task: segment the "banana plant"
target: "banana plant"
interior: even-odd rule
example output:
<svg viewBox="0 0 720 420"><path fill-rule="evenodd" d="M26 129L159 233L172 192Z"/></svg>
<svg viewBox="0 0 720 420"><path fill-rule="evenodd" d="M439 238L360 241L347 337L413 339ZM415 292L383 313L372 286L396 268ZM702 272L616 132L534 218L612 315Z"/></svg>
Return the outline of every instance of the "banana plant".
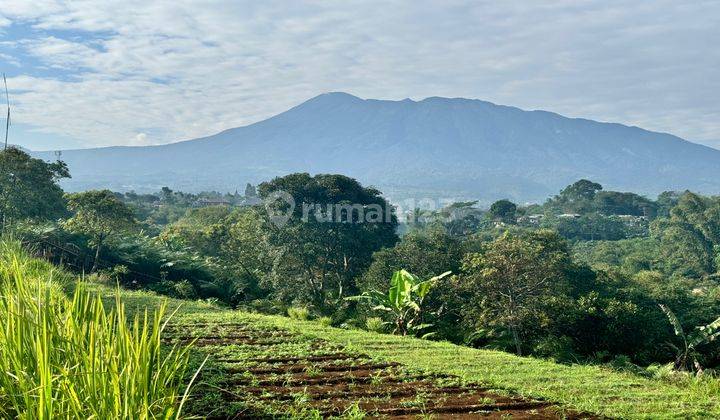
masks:
<svg viewBox="0 0 720 420"><path fill-rule="evenodd" d="M418 324L421 320L421 309L423 301L436 282L450 274L450 271L423 281L416 276L405 270L395 271L391 279L389 290L385 293L375 290L370 291L358 296L353 296L345 299L358 301L366 300L373 304L372 310L389 312L393 319L394 329L393 333L405 336L409 332L416 333L431 326L430 324Z"/></svg>
<svg viewBox="0 0 720 420"><path fill-rule="evenodd" d="M680 322L674 313L666 305L660 304L660 307L667 317L674 330L675 335L681 338L683 346L682 348L673 345L677 353L676 360L674 366L676 370L687 370L699 373L703 371L698 359L700 352L696 349L700 346L714 341L720 337L720 317L709 324L697 327L690 333L686 334Z"/></svg>

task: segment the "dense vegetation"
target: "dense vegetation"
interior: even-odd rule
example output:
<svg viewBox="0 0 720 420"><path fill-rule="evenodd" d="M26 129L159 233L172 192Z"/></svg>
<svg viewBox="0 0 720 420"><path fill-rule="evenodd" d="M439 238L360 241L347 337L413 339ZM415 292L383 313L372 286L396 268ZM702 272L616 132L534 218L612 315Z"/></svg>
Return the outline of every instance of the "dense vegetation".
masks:
<svg viewBox="0 0 720 420"><path fill-rule="evenodd" d="M671 309L686 332L714 321L720 313L718 274L720 263L720 199L687 192L665 192L654 200L631 193L606 191L599 184L586 180L575 182L544 203L522 206L503 199L485 211L472 202L458 203L436 211L421 210L385 217L383 212L391 207L378 191L342 175L292 174L246 189L245 195L185 194L166 189L152 195L122 194L106 191L47 196L48 204L31 214L20 214L25 198L4 190L3 217L12 231L52 261L82 271L97 271L101 278L132 288L145 288L179 298L212 299L227 306L271 313L286 313L289 308L329 320L332 325L394 331L388 325L398 325L392 311L377 310L365 301L345 298L387 289L394 272L403 269L422 280L449 271L454 275L435 280L415 315L425 327L416 333L471 346L552 358L565 362L581 361L611 364L643 373L637 366L675 362L683 343L659 304ZM30 159L24 170L40 173L35 181L54 186L64 174L62 164L42 164ZM720 347L711 339L695 348L699 367L710 368L717 366ZM28 161L24 153L12 149L2 159ZM367 212L362 216L335 205L358 205ZM293 209L276 195L282 191L297 203ZM383 216L368 223L369 210L377 207ZM278 223L274 215L290 211L287 223ZM0 188L12 188L6 180L0 180Z"/></svg>

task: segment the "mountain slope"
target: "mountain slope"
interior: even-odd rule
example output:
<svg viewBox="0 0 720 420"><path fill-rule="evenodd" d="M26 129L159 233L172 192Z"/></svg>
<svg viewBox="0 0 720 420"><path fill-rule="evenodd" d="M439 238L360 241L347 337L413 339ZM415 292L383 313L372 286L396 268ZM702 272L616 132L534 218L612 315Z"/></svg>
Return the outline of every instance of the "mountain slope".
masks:
<svg viewBox="0 0 720 420"><path fill-rule="evenodd" d="M348 174L367 184L373 184L394 198L416 197L479 198L485 201L506 197L521 201L541 199L580 178L589 178L609 188L655 194L668 189L691 189L707 193L720 192L720 151L685 141L677 137L622 125L568 118L546 111L527 111L476 100L431 97L421 101L364 100L345 93L330 93L318 96L274 117L248 126L227 130L209 137L160 146L107 148L64 151L62 157L69 165L74 178L63 185L70 190L106 187L117 190L155 191L162 186L191 191L209 189L233 191L248 182L255 183L295 171ZM50 152L36 152L42 158L55 158Z"/></svg>

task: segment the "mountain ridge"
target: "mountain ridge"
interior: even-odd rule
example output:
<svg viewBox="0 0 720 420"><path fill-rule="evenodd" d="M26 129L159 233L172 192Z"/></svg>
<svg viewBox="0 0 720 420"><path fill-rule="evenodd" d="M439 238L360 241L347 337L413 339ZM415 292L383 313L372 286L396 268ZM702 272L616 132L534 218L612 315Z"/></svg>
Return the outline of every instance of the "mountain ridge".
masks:
<svg viewBox="0 0 720 420"><path fill-rule="evenodd" d="M343 92L329 92L315 97L267 119L200 138L153 146L117 146L63 151L63 158L70 167L74 178L63 183L70 190L106 187L117 190L151 191L163 186L190 191L209 189L233 191L248 182L255 183L292 172L343 173L378 187L396 197L476 198L484 202L505 197L523 201L538 201L578 178L590 178L608 187L652 194L671 189L691 189L707 193L720 192L720 151L665 133L652 132L638 127L581 118L569 118L553 112L538 110L529 111L476 99L431 97L416 101L411 99L396 101L360 98ZM53 160L49 152L34 152L37 156Z"/></svg>

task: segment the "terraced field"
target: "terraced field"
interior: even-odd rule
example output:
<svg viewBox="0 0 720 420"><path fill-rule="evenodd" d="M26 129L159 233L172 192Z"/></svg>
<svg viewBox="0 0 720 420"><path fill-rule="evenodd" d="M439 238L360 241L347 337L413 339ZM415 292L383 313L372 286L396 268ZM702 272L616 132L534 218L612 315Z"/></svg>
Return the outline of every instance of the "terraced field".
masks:
<svg viewBox="0 0 720 420"><path fill-rule="evenodd" d="M305 418L439 418L517 418L521 419L590 418L594 417L561 409L557 404L517 397L505 392L466 382L452 375L433 374L411 369L398 363L376 360L367 355L321 339L306 336L270 326L260 327L254 323L194 323L168 325L168 342L193 343L202 352L211 355L210 365L212 370L202 378L203 383L196 397L195 414L214 419L285 416Z"/></svg>
<svg viewBox="0 0 720 420"><path fill-rule="evenodd" d="M674 382L669 382L593 365L566 365L528 357L518 357L504 352L476 349L439 342L328 327L320 323L223 309L207 303L169 300L171 308L180 306L165 334L168 342L195 342L194 362L198 365L210 355L184 413L213 419L254 418L318 418L334 416L348 418L388 417L395 418L477 418L481 416L524 418L593 418L577 413L591 413L608 418L647 419L697 419L720 418L720 381L712 378ZM129 313L157 306L163 299L150 293L122 291ZM114 290L98 287L110 301L114 298Z"/></svg>

